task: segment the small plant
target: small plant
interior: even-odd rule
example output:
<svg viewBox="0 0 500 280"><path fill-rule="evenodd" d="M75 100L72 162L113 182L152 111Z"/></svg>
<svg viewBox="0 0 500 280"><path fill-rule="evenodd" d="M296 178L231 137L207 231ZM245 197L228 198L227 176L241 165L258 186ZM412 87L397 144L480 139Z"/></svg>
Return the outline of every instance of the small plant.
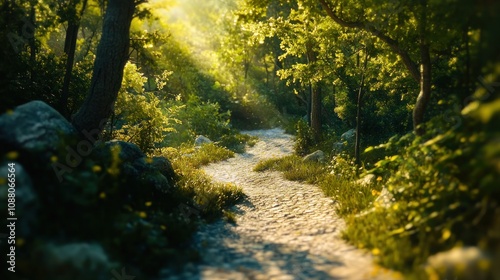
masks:
<svg viewBox="0 0 500 280"><path fill-rule="evenodd" d="M314 145L313 133L312 129L308 126L307 122L301 119L296 123L296 139L294 147L295 153L302 156L307 154L310 153Z"/></svg>
<svg viewBox="0 0 500 280"><path fill-rule="evenodd" d="M304 162L300 156L292 155L281 158L275 159L271 159L264 161L259 162L253 169L258 172L268 170L282 171L284 174L284 178L293 181L298 181L310 183L317 183L326 174L326 170L325 165L320 163L314 162Z"/></svg>

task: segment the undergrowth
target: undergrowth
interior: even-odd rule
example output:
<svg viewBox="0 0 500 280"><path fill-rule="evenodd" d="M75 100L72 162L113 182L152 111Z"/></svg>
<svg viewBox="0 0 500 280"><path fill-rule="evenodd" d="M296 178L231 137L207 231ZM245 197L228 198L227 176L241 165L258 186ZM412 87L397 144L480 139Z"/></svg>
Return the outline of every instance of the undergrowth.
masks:
<svg viewBox="0 0 500 280"><path fill-rule="evenodd" d="M486 104L473 104L456 117L459 121L460 126L451 127L447 119L435 119L426 124L424 136L416 136L412 133L401 137L394 137L384 144L366 149L365 158L377 158L385 154L381 161L365 164L375 168L363 171L362 175L373 174L374 181L365 185L356 182L358 178L353 160L344 155L334 157L331 164L305 163L297 155L263 161L255 167L255 171L274 170L282 171L287 179L315 183L329 196L337 200L337 212L346 219L347 227L342 236L356 246L370 250L381 265L402 272L407 279L445 279L451 277L455 279L472 279L468 275L475 275L481 279L498 279L493 268L500 263L500 200L500 155L499 134L496 125L500 120L500 99ZM461 247L475 247L485 253L486 258L479 262L465 265L465 261L447 264L449 268L441 267L437 268L429 265L429 257L438 253ZM389 205L380 205L374 202L384 187L393 199Z"/></svg>
<svg viewBox="0 0 500 280"><path fill-rule="evenodd" d="M203 170L199 169L201 166L220 161L233 157L234 153L226 148L218 146L212 143L205 144L198 148L193 148L183 147L179 149L171 148L162 149L163 155L170 159L173 167L175 171L179 176L177 183L179 188L184 195L192 198L194 203L193 208L196 213L201 215L202 217L211 221L222 216L226 208L233 205L244 197L243 190L233 184L225 183L214 183L210 178Z"/></svg>

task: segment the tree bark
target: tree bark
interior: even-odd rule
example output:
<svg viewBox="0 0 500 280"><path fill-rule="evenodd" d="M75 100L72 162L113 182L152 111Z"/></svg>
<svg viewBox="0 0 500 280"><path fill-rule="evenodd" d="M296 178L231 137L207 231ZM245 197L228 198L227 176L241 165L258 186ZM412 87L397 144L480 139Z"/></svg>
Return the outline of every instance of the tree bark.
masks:
<svg viewBox="0 0 500 280"><path fill-rule="evenodd" d="M83 0L82 7L78 14L74 13L68 21L68 28L66 34L64 49L67 58L66 62L65 71L62 90L61 95L58 106L60 111L62 115L69 119L70 116L70 111L68 107L69 92L69 88L72 76L72 72L74 63L76 48L76 44L78 36L78 32L81 18L86 8L87 0Z"/></svg>
<svg viewBox="0 0 500 280"><path fill-rule="evenodd" d="M421 60L420 71L420 91L413 112L413 125L414 130L417 135L422 135L426 132L422 126L424 120L424 114L427 106L430 100L431 90L431 67L430 48L426 39L426 26L427 14L426 12L427 6L426 0L421 0L422 11L421 12L421 16L419 24L420 41L419 44Z"/></svg>
<svg viewBox="0 0 500 280"><path fill-rule="evenodd" d="M120 89L123 76L123 69L128 59L130 39L129 38L130 27L136 4L133 0L109 0L104 19L102 36L99 44L97 50L90 90L82 106L74 116L72 122L76 129L81 133L101 133L107 120L113 111L113 107Z"/></svg>
<svg viewBox="0 0 500 280"><path fill-rule="evenodd" d="M355 153L355 161L357 166L360 167L361 165L360 154L360 150L361 128L361 121L362 103L364 92L364 84L367 67L368 57L368 53L365 48L365 55L361 80L358 93L357 106L356 124Z"/></svg>
<svg viewBox="0 0 500 280"><path fill-rule="evenodd" d="M311 129L312 127L314 141L317 143L321 140L321 125L322 127L321 120L321 88L320 83L317 83L312 86L311 101Z"/></svg>
<svg viewBox="0 0 500 280"><path fill-rule="evenodd" d="M322 127L321 120L321 87L320 82L311 82L310 85L310 127L312 128L314 141L317 143L321 140L321 125ZM313 49L312 42L306 42L307 56L307 60L309 65L316 63L317 59L317 53Z"/></svg>

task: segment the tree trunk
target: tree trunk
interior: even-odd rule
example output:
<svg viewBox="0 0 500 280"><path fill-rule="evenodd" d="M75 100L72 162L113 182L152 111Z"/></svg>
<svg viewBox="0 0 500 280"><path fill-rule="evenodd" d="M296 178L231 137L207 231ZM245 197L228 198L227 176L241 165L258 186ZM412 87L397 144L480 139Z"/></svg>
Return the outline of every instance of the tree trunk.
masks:
<svg viewBox="0 0 500 280"><path fill-rule="evenodd" d="M321 88L320 83L316 83L316 84L312 86L311 101L311 126L313 133L313 137L316 143L318 143L321 139Z"/></svg>
<svg viewBox="0 0 500 280"><path fill-rule="evenodd" d="M87 134L91 131L94 133L101 133L107 120L113 111L113 107L120 88L123 76L123 69L128 59L129 49L129 37L130 27L135 8L134 0L109 0L104 19L102 37L97 49L96 58L94 64L93 73L90 90L82 106L74 116L72 122L75 127L80 133Z"/></svg>
<svg viewBox="0 0 500 280"><path fill-rule="evenodd" d="M64 49L67 58L66 62L65 71L62 90L61 95L58 106L60 111L62 115L69 119L70 115L70 111L68 107L69 92L69 88L72 76L76 47L81 16L82 16L86 7L87 0L83 0L82 7L78 15L75 13L68 21L68 28L66 34Z"/></svg>
<svg viewBox="0 0 500 280"><path fill-rule="evenodd" d="M32 82L34 82L36 73L35 68L36 70L36 44L35 35L36 17L36 13L35 6L36 2L30 1L30 22L33 27L33 33L30 37L28 41L30 50L30 78Z"/></svg>
<svg viewBox="0 0 500 280"><path fill-rule="evenodd" d="M426 39L426 24L427 18L426 7L427 3L426 0L421 0L421 4L422 8L420 21L419 24L420 41L419 43L421 60L420 69L420 91L413 112L413 126L414 130L417 135L422 135L426 132L422 126L424 120L424 114L427 106L430 100L431 90L431 68L430 49L428 43Z"/></svg>
<svg viewBox="0 0 500 280"><path fill-rule="evenodd" d="M310 126L312 129L314 142L318 143L321 139L321 106L322 108L321 99L321 87L320 82L312 82L311 80L310 85ZM310 66L316 63L317 59L317 53L314 51L312 43L309 40L306 44L307 56L307 61Z"/></svg>
<svg viewBox="0 0 500 280"><path fill-rule="evenodd" d="M363 71L359 88L358 96L357 101L357 109L356 122L355 155L355 161L357 166L360 167L361 165L360 154L360 150L361 128L361 121L362 103L364 92L364 84L367 67L368 57L368 53L365 47L365 56L364 60Z"/></svg>
<svg viewBox="0 0 500 280"><path fill-rule="evenodd" d="M420 40L419 44L421 60L419 72L417 65L411 58L407 50L403 49L400 43L395 39L384 33L373 25L366 22L358 21L347 21L339 17L332 5L327 0L318 0L321 5L326 12L328 16L341 26L349 28L355 28L369 32L387 44L394 53L398 54L404 64L415 81L419 82L420 86L420 91L413 112L413 126L414 130L417 135L422 135L424 132L422 128L417 128L424 122L424 114L431 95L431 62L430 57L429 44L426 40L427 0L421 0L420 3L422 11L418 20L419 26Z"/></svg>

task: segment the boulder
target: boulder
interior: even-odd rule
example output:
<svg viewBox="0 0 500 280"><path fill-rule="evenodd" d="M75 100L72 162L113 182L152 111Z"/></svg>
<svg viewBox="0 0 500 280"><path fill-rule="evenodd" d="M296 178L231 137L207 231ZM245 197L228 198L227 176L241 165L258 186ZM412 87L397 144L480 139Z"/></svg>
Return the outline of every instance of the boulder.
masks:
<svg viewBox="0 0 500 280"><path fill-rule="evenodd" d="M373 174L367 174L367 175L360 179L356 181L356 183L362 186L368 186L372 184L376 181L376 176Z"/></svg>
<svg viewBox="0 0 500 280"><path fill-rule="evenodd" d="M476 280L497 279L493 274L494 269L493 260L491 256L477 247L457 247L447 251L438 253L428 258L426 265L426 271L430 274L430 278L435 279L474 279Z"/></svg>
<svg viewBox="0 0 500 280"><path fill-rule="evenodd" d="M8 198L9 190L7 177L9 167L7 163L13 163L15 171L15 191L12 193L15 193L15 217L23 217L16 222L16 230L19 236L28 237L34 235L34 227L38 221L39 205L39 201L38 196L33 187L31 178L24 168L20 163L14 161L0 162L0 203L7 214Z"/></svg>
<svg viewBox="0 0 500 280"><path fill-rule="evenodd" d="M77 137L77 132L71 124L59 113L47 104L41 101L31 101L31 102L18 106L13 111L0 115L0 149L20 149L32 152L45 152L50 151L54 152L57 149L64 138L70 136Z"/></svg>
<svg viewBox="0 0 500 280"><path fill-rule="evenodd" d="M303 157L303 162L324 162L325 158L325 155L323 151L319 150L316 151Z"/></svg>
<svg viewBox="0 0 500 280"><path fill-rule="evenodd" d="M204 144L212 143L214 141L212 141L208 138L202 135L198 135L195 140L194 145L195 147L199 147Z"/></svg>
<svg viewBox="0 0 500 280"><path fill-rule="evenodd" d="M353 147L355 141L356 131L355 129L350 129L342 134L340 138L340 141L334 143L332 148L333 154L337 154L341 153L346 150L347 147Z"/></svg>
<svg viewBox="0 0 500 280"><path fill-rule="evenodd" d="M386 187L383 187L380 194L375 200L375 204L377 205L385 208L389 208L395 200L392 194L393 193L390 193Z"/></svg>
<svg viewBox="0 0 500 280"><path fill-rule="evenodd" d="M38 253L42 263L41 267L44 271L43 275L47 277L42 279L64 280L68 279L77 280L95 279L98 280L109 280L112 276L111 272L113 265L101 245L85 243L72 243L61 245L45 245Z"/></svg>
<svg viewBox="0 0 500 280"><path fill-rule="evenodd" d="M119 156L121 162L130 162L135 160L141 158L145 157L145 155L138 146L132 143L123 141L116 140L112 140L105 143L96 147L93 152L94 156L98 158L107 159L111 159L111 151L113 147L119 147L120 151Z"/></svg>
<svg viewBox="0 0 500 280"><path fill-rule="evenodd" d="M162 173L154 163L154 159L145 157L136 160L131 163L131 167L134 169L131 174L126 173L123 175L133 177L139 179L141 185L147 185L154 186L158 190L164 193L169 193L174 186L172 180L169 181ZM170 164L170 169L166 170L163 170L163 173L168 174L175 174Z"/></svg>
<svg viewBox="0 0 500 280"><path fill-rule="evenodd" d="M356 135L356 131L355 129L351 129L345 132L341 135L341 141L347 141L349 143L353 141L354 141Z"/></svg>
<svg viewBox="0 0 500 280"><path fill-rule="evenodd" d="M168 180L171 185L174 185L176 180L177 176L175 173L171 163L167 158L163 157L154 157L153 156L151 165L156 169Z"/></svg>
<svg viewBox="0 0 500 280"><path fill-rule="evenodd" d="M333 152L336 154L341 153L344 149L344 143L342 142L335 142L333 145Z"/></svg>

